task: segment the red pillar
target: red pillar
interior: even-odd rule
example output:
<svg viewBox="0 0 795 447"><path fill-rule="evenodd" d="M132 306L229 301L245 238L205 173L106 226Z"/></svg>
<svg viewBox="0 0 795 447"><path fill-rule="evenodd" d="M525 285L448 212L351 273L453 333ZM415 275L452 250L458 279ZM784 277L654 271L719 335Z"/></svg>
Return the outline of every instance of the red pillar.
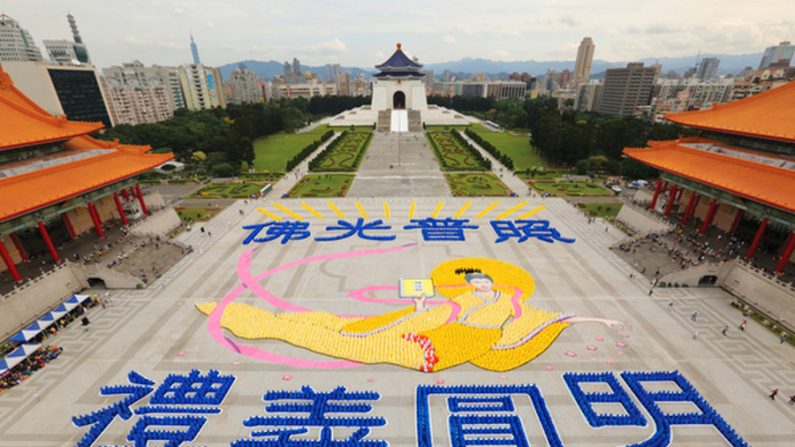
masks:
<svg viewBox="0 0 795 447"><path fill-rule="evenodd" d="M656 185L653 197L650 204L649 209L654 209L656 205L660 191L661 191L662 181L661 179L658 179Z"/></svg>
<svg viewBox="0 0 795 447"><path fill-rule="evenodd" d="M73 226L72 225L71 221L67 213L63 213L62 218L69 234L72 239L76 239L76 234Z"/></svg>
<svg viewBox="0 0 795 447"><path fill-rule="evenodd" d="M764 233L768 223L768 219L764 218L760 224L753 240L746 253L746 258L752 258L759 246L764 235Z"/></svg>
<svg viewBox="0 0 795 447"><path fill-rule="evenodd" d="M98 235L100 239L104 239L104 233L99 215L93 202L88 202L88 208L93 222Z"/></svg>
<svg viewBox="0 0 795 447"><path fill-rule="evenodd" d="M147 209L141 189L139 184L137 183L136 182L135 188L137 195L138 198L141 206L142 212L144 215L148 215L149 213L148 209Z"/></svg>
<svg viewBox="0 0 795 447"><path fill-rule="evenodd" d="M742 209L738 209L738 211L731 226L729 233L734 234L738 227L741 221L742 217L744 213Z"/></svg>
<svg viewBox="0 0 795 447"><path fill-rule="evenodd" d="M692 215L695 209L696 199L698 195L695 191L692 191L690 196L683 216L681 221L682 225L686 224Z"/></svg>
<svg viewBox="0 0 795 447"><path fill-rule="evenodd" d="M778 273L782 272L786 266L792 254L795 249L795 232L791 232L789 236L785 245L785 247L781 255L779 262L775 268L775 272Z"/></svg>
<svg viewBox="0 0 795 447"><path fill-rule="evenodd" d="M29 258L20 240L16 233L12 233L11 232L10 237L14 245L20 256L23 261L29 261Z"/></svg>
<svg viewBox="0 0 795 447"><path fill-rule="evenodd" d="M45 226L43 222L39 221L37 224L38 229L53 259L56 264L60 264L62 262L53 244Z"/></svg>
<svg viewBox="0 0 795 447"><path fill-rule="evenodd" d="M22 278L17 269L1 238L0 239L0 255L3 259L13 279L17 282L21 282Z"/></svg>
<svg viewBox="0 0 795 447"><path fill-rule="evenodd" d="M699 231L701 235L706 234L707 230L711 224L715 214L717 210L718 204L716 199L712 199L707 212L704 219Z"/></svg>
<svg viewBox="0 0 795 447"><path fill-rule="evenodd" d="M669 199L664 214L666 218L669 218L676 200L678 185L672 185L669 195Z"/></svg>
<svg viewBox="0 0 795 447"><path fill-rule="evenodd" d="M684 191L684 188L680 188L677 195L676 200L677 204L681 199L681 197Z"/></svg>
<svg viewBox="0 0 795 447"><path fill-rule="evenodd" d="M125 201L129 200L129 197L128 192L126 188L122 188L121 193L122 196Z"/></svg>
<svg viewBox="0 0 795 447"><path fill-rule="evenodd" d="M113 194L113 198L120 216L121 221L123 225L127 225L128 221L125 214L120 200L118 195L115 191Z"/></svg>

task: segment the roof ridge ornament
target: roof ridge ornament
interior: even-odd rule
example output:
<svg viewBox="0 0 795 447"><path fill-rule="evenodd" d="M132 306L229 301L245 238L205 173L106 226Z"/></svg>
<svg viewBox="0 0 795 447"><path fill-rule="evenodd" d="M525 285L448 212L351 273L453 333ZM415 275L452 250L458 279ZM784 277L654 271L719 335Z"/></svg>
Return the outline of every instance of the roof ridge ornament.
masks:
<svg viewBox="0 0 795 447"><path fill-rule="evenodd" d="M401 51L402 44L399 41L396 45L397 49L397 51Z"/></svg>

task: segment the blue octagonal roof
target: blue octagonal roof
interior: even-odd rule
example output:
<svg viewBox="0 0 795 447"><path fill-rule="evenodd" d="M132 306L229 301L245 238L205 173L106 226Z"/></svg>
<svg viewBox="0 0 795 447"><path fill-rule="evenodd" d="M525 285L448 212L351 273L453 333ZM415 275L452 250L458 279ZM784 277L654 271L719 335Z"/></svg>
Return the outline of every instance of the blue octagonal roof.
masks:
<svg viewBox="0 0 795 447"><path fill-rule="evenodd" d="M417 63L412 60L402 51L400 42L399 44L398 42L396 51L392 55L392 56L383 63L375 66L377 68L381 70L389 71L390 69L395 70L415 70L419 69L423 66Z"/></svg>

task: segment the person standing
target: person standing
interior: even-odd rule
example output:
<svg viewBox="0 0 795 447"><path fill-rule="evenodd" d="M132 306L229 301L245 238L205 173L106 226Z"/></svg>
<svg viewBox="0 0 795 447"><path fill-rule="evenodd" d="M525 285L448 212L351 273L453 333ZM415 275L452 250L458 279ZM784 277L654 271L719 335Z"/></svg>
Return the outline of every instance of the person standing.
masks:
<svg viewBox="0 0 795 447"><path fill-rule="evenodd" d="M696 340L698 338L699 332L698 330L695 330L692 335L693 340Z"/></svg>
<svg viewBox="0 0 795 447"><path fill-rule="evenodd" d="M721 335L727 336L727 332L729 327L727 326L729 325L725 325L721 332L723 334Z"/></svg>
<svg viewBox="0 0 795 447"><path fill-rule="evenodd" d="M691 316L691 320L695 322L696 320L697 322L698 312L697 310L696 312L694 312Z"/></svg>
<svg viewBox="0 0 795 447"><path fill-rule="evenodd" d="M779 392L779 388L774 388L769 396L771 400L775 400L775 398Z"/></svg>
<svg viewBox="0 0 795 447"><path fill-rule="evenodd" d="M744 332L747 325L747 320L743 319L740 324L739 327L739 329Z"/></svg>
<svg viewBox="0 0 795 447"><path fill-rule="evenodd" d="M794 394L790 396L789 401L789 405L795 405L795 394Z"/></svg>

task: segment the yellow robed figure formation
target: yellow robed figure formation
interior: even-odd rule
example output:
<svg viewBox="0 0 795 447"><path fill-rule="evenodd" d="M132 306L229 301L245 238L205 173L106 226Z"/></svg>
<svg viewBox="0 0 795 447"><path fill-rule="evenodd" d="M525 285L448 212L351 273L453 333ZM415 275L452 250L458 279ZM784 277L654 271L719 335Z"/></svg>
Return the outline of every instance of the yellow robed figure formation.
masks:
<svg viewBox="0 0 795 447"><path fill-rule="evenodd" d="M426 305L424 296L415 299L413 306L380 315L363 318L347 318L321 311L275 313L242 303L232 303L226 308L220 326L243 339L275 339L328 356L365 364L386 363L426 372L439 371L465 363L470 363L484 369L496 371L507 371L527 363L545 351L565 328L574 323L598 322L617 329L624 328L620 322L595 318L584 318L537 309L526 302L536 288L533 277L520 267L498 260L482 258L463 258L443 262L432 271L431 278L438 292L448 299L448 303L431 307ZM201 312L208 315L215 309L216 303L196 304Z"/></svg>

